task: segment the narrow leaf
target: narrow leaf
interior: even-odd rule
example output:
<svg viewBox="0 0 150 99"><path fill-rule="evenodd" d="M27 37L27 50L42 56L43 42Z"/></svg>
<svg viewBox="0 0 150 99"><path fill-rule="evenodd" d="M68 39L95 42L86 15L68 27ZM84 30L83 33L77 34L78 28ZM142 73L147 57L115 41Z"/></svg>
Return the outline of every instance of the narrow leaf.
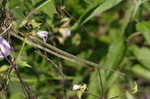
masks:
<svg viewBox="0 0 150 99"><path fill-rule="evenodd" d="M143 78L150 81L150 71L142 67L141 65L137 64L138 65L134 65L131 70L136 76Z"/></svg>
<svg viewBox="0 0 150 99"><path fill-rule="evenodd" d="M53 0L48 0L46 1L36 8L36 10L37 10L41 11L45 13L51 18L52 18L52 17L56 12L56 11Z"/></svg>
<svg viewBox="0 0 150 99"><path fill-rule="evenodd" d="M91 14L82 22L85 23L86 22L95 16L102 13L107 10L115 6L121 2L123 0L106 0L106 1L98 6L96 7L98 8L93 9L95 10L91 12Z"/></svg>
<svg viewBox="0 0 150 99"><path fill-rule="evenodd" d="M148 22L144 21L142 22L141 22L136 25L137 31L141 32L144 36L146 40L146 41L150 46L150 21L146 21Z"/></svg>
<svg viewBox="0 0 150 99"><path fill-rule="evenodd" d="M149 69L150 69L150 59L149 61L150 55L150 49L143 47L144 48L139 48L136 46L132 46L131 49L132 52L140 63L144 65L142 66L144 66Z"/></svg>

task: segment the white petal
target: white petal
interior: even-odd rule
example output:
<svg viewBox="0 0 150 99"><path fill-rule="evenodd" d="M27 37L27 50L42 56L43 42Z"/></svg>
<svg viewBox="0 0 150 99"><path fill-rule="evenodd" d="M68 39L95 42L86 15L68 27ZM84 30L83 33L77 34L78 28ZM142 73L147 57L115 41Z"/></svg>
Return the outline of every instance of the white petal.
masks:
<svg viewBox="0 0 150 99"><path fill-rule="evenodd" d="M41 31L37 32L37 34L40 38L44 38L48 36L48 32L46 31Z"/></svg>
<svg viewBox="0 0 150 99"><path fill-rule="evenodd" d="M72 90L76 90L80 89L80 85L74 85L72 89Z"/></svg>

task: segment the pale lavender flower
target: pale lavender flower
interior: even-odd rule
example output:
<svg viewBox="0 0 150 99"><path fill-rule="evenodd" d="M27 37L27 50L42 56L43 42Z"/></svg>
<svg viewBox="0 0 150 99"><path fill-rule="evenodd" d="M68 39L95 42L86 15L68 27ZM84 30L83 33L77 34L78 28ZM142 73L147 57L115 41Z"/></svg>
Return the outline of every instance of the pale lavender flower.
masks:
<svg viewBox="0 0 150 99"><path fill-rule="evenodd" d="M46 42L48 37L48 32L46 31L38 31L37 34L40 38L42 38L44 42Z"/></svg>
<svg viewBox="0 0 150 99"><path fill-rule="evenodd" d="M11 46L10 45L4 38L0 37L0 58L3 58L8 56L9 55L10 55L11 50Z"/></svg>

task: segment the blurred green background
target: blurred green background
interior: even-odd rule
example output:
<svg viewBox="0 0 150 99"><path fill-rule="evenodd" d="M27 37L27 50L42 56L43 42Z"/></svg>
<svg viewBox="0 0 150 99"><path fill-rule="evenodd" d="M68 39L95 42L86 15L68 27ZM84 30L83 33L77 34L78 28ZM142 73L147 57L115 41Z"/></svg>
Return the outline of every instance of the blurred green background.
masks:
<svg viewBox="0 0 150 99"><path fill-rule="evenodd" d="M150 99L150 4L149 0L7 0L0 0L0 33L3 33L2 28L7 27L11 24L12 26L10 30L2 36L8 40L13 48L11 55L14 58L22 78L30 87L34 96L38 99L111 99ZM8 84L6 84L8 71L11 65L4 59L0 61L0 99L28 99L24 94L24 90L21 85L13 70L10 74ZM76 59L68 57L76 62L72 62L60 58L50 53L45 52L45 50L39 49L29 44L30 40L27 37L33 37L32 41L37 44L49 49L48 46L38 42L34 38L43 41L35 34L39 31L43 31L44 30L49 32L47 43L52 45L62 50L70 53L81 58ZM82 64L82 58L100 64L95 67L89 64ZM75 84L80 85L80 89L76 91L72 89ZM23 37L22 41L10 34L10 33ZM66 29L72 33L67 35ZM101 66L105 68L100 69L96 68ZM6 17L2 17L4 13ZM8 88L3 88L4 85ZM83 85L86 84L86 87Z"/></svg>

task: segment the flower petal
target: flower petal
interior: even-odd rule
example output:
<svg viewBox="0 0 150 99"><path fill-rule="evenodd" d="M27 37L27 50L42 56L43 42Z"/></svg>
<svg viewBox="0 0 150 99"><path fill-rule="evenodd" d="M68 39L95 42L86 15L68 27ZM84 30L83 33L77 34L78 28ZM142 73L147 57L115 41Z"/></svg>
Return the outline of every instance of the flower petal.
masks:
<svg viewBox="0 0 150 99"><path fill-rule="evenodd" d="M10 45L4 38L0 37L0 58L7 57L9 55L10 55L11 50L11 46Z"/></svg>

